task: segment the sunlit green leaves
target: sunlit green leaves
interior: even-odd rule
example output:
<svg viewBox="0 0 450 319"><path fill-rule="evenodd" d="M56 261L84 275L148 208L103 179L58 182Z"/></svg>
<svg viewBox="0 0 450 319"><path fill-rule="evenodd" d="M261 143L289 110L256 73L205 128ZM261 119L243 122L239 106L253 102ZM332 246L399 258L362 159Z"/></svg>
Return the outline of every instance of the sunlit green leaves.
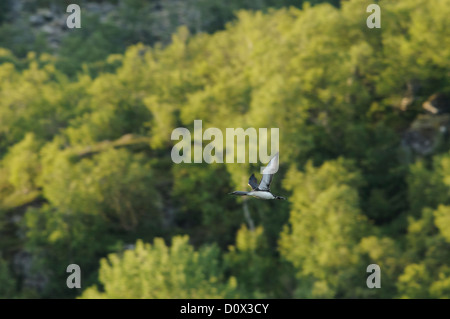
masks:
<svg viewBox="0 0 450 319"><path fill-rule="evenodd" d="M171 243L168 247L161 238L156 238L152 244L145 244L141 241L137 241L134 249L125 251L121 254L112 254L106 259L101 259L100 279L105 291L100 291L95 287L88 288L81 297L88 298L147 298L151 299L160 298L220 298L229 297L234 291L236 284L233 279L224 280L222 267L218 258L220 252L216 246L206 246L196 250L189 244L187 236L178 236L173 238Z"/></svg>

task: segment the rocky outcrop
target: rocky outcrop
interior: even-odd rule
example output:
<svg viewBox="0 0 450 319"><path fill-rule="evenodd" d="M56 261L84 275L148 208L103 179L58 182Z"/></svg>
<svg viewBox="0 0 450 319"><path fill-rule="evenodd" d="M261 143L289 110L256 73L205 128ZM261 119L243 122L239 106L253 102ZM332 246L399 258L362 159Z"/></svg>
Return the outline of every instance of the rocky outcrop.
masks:
<svg viewBox="0 0 450 319"><path fill-rule="evenodd" d="M450 128L450 114L444 114L436 116L428 114L424 114L417 117L412 123L409 129L404 133L402 141L403 147L407 148L420 155L427 155L433 153L444 142L448 135Z"/></svg>
<svg viewBox="0 0 450 319"><path fill-rule="evenodd" d="M426 113L420 115L413 121L408 129L404 132L402 140L402 145L404 149L412 152L418 155L425 156L433 153L439 149L446 141L449 135L450 129L450 95L443 93L435 93L428 98L422 105ZM404 98L405 105L401 105L406 109L409 104L416 99L414 87L410 84L408 87L407 93Z"/></svg>
<svg viewBox="0 0 450 319"><path fill-rule="evenodd" d="M38 1L28 0L16 0L10 2L8 16L8 21L17 24L19 20L24 19L30 30L34 35L44 34L48 41L48 43L53 49L57 49L61 43L63 37L71 31L67 26L66 22L69 15L66 11L67 8L65 2L56 2L46 6L39 6ZM98 15L100 21L104 21L108 16L117 9L117 6L109 2L85 2L80 4L82 15L87 12L91 15Z"/></svg>

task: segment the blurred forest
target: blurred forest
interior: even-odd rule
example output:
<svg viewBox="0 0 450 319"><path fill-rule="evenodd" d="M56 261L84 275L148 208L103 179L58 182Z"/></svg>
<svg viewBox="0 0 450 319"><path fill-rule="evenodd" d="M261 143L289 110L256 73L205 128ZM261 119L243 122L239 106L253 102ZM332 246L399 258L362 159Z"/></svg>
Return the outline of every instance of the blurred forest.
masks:
<svg viewBox="0 0 450 319"><path fill-rule="evenodd" d="M382 29L369 29L366 24L368 1L220 0L152 0L80 1L82 29L66 29L66 6L74 1L25 0L0 2L0 298L450 298L450 0L380 0ZM231 190L245 190L251 172L260 178L259 164L173 164L171 131L179 126L193 130L193 120L202 119L204 128L280 128L280 169L271 185L274 192L287 197L288 201L247 200L227 195ZM66 284L68 264L81 266L82 289L69 289ZM366 288L367 266L374 263L381 267L381 289Z"/></svg>

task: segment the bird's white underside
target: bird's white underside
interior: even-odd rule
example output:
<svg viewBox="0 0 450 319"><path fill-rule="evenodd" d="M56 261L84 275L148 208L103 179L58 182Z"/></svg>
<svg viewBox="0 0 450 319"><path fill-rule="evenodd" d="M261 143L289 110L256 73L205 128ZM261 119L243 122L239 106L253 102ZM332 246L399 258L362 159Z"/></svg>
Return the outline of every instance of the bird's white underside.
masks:
<svg viewBox="0 0 450 319"><path fill-rule="evenodd" d="M274 197L270 192L264 191L249 191L247 195L262 199L275 199L275 195Z"/></svg>

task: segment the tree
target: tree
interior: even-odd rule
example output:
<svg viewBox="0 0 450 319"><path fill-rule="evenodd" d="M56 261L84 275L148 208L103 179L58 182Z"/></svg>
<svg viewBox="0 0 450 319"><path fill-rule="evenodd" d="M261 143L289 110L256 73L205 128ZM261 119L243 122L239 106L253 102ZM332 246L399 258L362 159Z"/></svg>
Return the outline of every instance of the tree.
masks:
<svg viewBox="0 0 450 319"><path fill-rule="evenodd" d="M403 298L447 298L450 289L449 282L450 274L448 264L450 260L447 252L450 247L450 242L446 226L450 215L450 210L448 206L440 205L436 210L429 208L424 208L420 218L409 217L408 232L406 236L406 243L409 248L405 255L405 265L402 273L399 277L397 283L399 296Z"/></svg>
<svg viewBox="0 0 450 319"><path fill-rule="evenodd" d="M0 258L0 299L7 298L13 298L14 296L16 283L12 276L11 272L9 269L9 265L4 259Z"/></svg>
<svg viewBox="0 0 450 319"><path fill-rule="evenodd" d="M168 298L182 299L211 298L224 298L234 296L236 284L233 278L227 280L224 276L223 269L220 260L220 250L214 246L205 246L196 251L188 242L189 238L185 236L177 236L172 238L171 245L167 246L161 238L156 238L152 244L147 244L138 239L134 249L127 250L120 254L110 254L107 259L102 259L99 273L100 281L104 287L101 291L96 287L90 287L83 293L82 298L147 298L151 299Z"/></svg>
<svg viewBox="0 0 450 319"><path fill-rule="evenodd" d="M44 163L42 180L43 192L49 203L39 208L29 208L25 215L27 241L26 248L37 256L40 270L64 281L63 274L57 269L63 269L72 263L78 264L87 273L91 273L91 280L95 280L95 272L98 258L123 246L133 240L136 234L140 234L146 239L162 233L159 194L154 188L152 171L142 154L132 154L124 149L109 149L90 158L77 159L69 150L55 156L49 145L43 152ZM49 292L53 289L62 290L62 294L71 293L55 281L50 284ZM53 156L50 160L48 156Z"/></svg>
<svg viewBox="0 0 450 319"><path fill-rule="evenodd" d="M289 172L285 181L286 187L293 191L292 207L289 224L285 226L279 242L281 255L293 264L297 273L298 282L296 297L318 297L322 298L341 297L352 297L357 291L357 277L362 278L363 272L358 275L358 268L360 260L358 245L361 238L371 230L366 218L360 210L357 188L361 183L361 176L354 168L352 163L343 159L327 162L317 168L308 163L304 173L292 168Z"/></svg>
<svg viewBox="0 0 450 319"><path fill-rule="evenodd" d="M278 259L278 257L268 244L267 239L262 226L258 226L254 230L250 230L243 224L236 234L236 241L235 245L230 245L224 256L225 263L230 274L237 279L237 288L243 298L275 298L285 296L287 288L285 285L287 278L292 274L289 265Z"/></svg>

